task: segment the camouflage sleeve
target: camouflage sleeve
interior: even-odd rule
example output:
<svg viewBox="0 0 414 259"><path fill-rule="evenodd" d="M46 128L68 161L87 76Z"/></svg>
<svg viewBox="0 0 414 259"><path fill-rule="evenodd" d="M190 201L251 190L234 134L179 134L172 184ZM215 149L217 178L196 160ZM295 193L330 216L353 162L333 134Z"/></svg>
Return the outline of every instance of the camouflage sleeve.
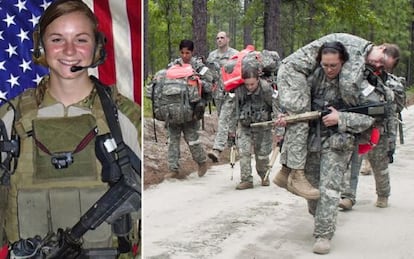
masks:
<svg viewBox="0 0 414 259"><path fill-rule="evenodd" d="M211 69L210 69L206 66L202 66L204 67L200 70L204 72L200 75L200 76L202 83L203 93L210 94L212 93L213 89L214 75Z"/></svg>
<svg viewBox="0 0 414 259"><path fill-rule="evenodd" d="M405 78L401 77L396 77L396 76L392 74L388 74L388 77L386 81L386 85L394 92L394 100L396 107L396 112L398 113L402 111L402 110L406 105L406 101L405 82Z"/></svg>
<svg viewBox="0 0 414 259"><path fill-rule="evenodd" d="M368 115L349 112L339 112L338 131L341 132L345 132L354 133L352 134L360 133L366 130L372 126L375 120L374 118Z"/></svg>

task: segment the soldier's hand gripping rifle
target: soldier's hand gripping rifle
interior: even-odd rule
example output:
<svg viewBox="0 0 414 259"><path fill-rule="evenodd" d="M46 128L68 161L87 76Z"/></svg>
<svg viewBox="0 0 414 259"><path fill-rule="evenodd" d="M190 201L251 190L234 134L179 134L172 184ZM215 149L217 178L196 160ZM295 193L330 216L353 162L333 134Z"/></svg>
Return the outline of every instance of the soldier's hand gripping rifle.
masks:
<svg viewBox="0 0 414 259"><path fill-rule="evenodd" d="M343 112L351 112L368 115L373 116L382 116L387 113L388 104L384 103L376 103L360 106L352 107L344 109L338 109L338 111ZM305 112L300 114L290 115L283 118L288 124L290 123L301 122L318 119L330 113L330 110L325 110L323 111L315 111ZM273 125L276 122L272 120L273 121L269 121L254 123L250 124L251 127L256 127Z"/></svg>

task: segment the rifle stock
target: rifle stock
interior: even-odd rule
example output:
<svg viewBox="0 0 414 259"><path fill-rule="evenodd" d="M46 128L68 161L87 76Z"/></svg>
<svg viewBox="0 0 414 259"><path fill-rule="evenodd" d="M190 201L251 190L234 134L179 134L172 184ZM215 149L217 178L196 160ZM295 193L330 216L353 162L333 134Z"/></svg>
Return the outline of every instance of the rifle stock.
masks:
<svg viewBox="0 0 414 259"><path fill-rule="evenodd" d="M299 114L291 115L287 116L284 118L287 123L303 122L306 121L313 120L317 119L321 117L322 112L318 111L309 111L311 112L307 112ZM273 125L275 121L271 120L273 121L269 121L254 123L250 124L251 127L268 126Z"/></svg>
<svg viewBox="0 0 414 259"><path fill-rule="evenodd" d="M380 116L386 114L386 103L373 103L375 104L370 104L342 109L338 109L338 111L343 112L350 112L368 115L373 116ZM330 113L330 110L325 110L321 111L311 111L287 116L284 118L287 123L292 123L308 121L317 119ZM275 121L271 120L273 121L269 121L254 123L250 124L251 127L266 126L273 125Z"/></svg>

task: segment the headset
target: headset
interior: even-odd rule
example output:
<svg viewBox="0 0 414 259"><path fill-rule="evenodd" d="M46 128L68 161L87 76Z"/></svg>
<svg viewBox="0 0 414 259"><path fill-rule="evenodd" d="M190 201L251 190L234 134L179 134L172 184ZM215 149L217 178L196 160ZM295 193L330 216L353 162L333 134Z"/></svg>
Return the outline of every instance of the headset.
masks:
<svg viewBox="0 0 414 259"><path fill-rule="evenodd" d="M94 50L94 57L91 65L87 66L73 66L71 69L72 72L76 72L85 68L92 68L97 66L101 64L105 61L107 54L105 49L106 39L105 35L101 32L97 32L95 35L95 39L96 43ZM41 37L40 28L38 24L33 33L33 45L34 43L32 59L35 63L43 66L48 67L48 65L45 56L43 44Z"/></svg>

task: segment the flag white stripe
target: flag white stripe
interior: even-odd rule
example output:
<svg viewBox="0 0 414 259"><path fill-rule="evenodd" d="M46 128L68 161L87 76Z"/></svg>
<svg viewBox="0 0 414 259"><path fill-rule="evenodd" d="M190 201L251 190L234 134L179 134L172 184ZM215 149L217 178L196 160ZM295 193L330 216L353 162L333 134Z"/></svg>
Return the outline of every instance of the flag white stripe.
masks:
<svg viewBox="0 0 414 259"><path fill-rule="evenodd" d="M109 0L109 7L111 12L112 22L112 27L114 43L115 66L116 76L116 84L120 93L134 101L133 84L134 86L133 77L133 71L131 47L130 28L127 11L126 2L125 0ZM99 77L97 68L89 69L90 74ZM94 0L83 0L93 11L93 4Z"/></svg>
<svg viewBox="0 0 414 259"><path fill-rule="evenodd" d="M133 89L134 82L133 79L132 49L131 44L130 29L130 25L128 19L127 8L125 0L121 1L117 0L110 0L109 4L112 16L112 21L114 40L114 51L115 57L116 79L118 88L121 93L132 100L134 100Z"/></svg>
<svg viewBox="0 0 414 259"><path fill-rule="evenodd" d="M96 68L91 68L89 69L88 70L89 74L99 78L98 71L98 69ZM95 0L83 0L88 6L93 12L94 10L94 6L93 1Z"/></svg>

